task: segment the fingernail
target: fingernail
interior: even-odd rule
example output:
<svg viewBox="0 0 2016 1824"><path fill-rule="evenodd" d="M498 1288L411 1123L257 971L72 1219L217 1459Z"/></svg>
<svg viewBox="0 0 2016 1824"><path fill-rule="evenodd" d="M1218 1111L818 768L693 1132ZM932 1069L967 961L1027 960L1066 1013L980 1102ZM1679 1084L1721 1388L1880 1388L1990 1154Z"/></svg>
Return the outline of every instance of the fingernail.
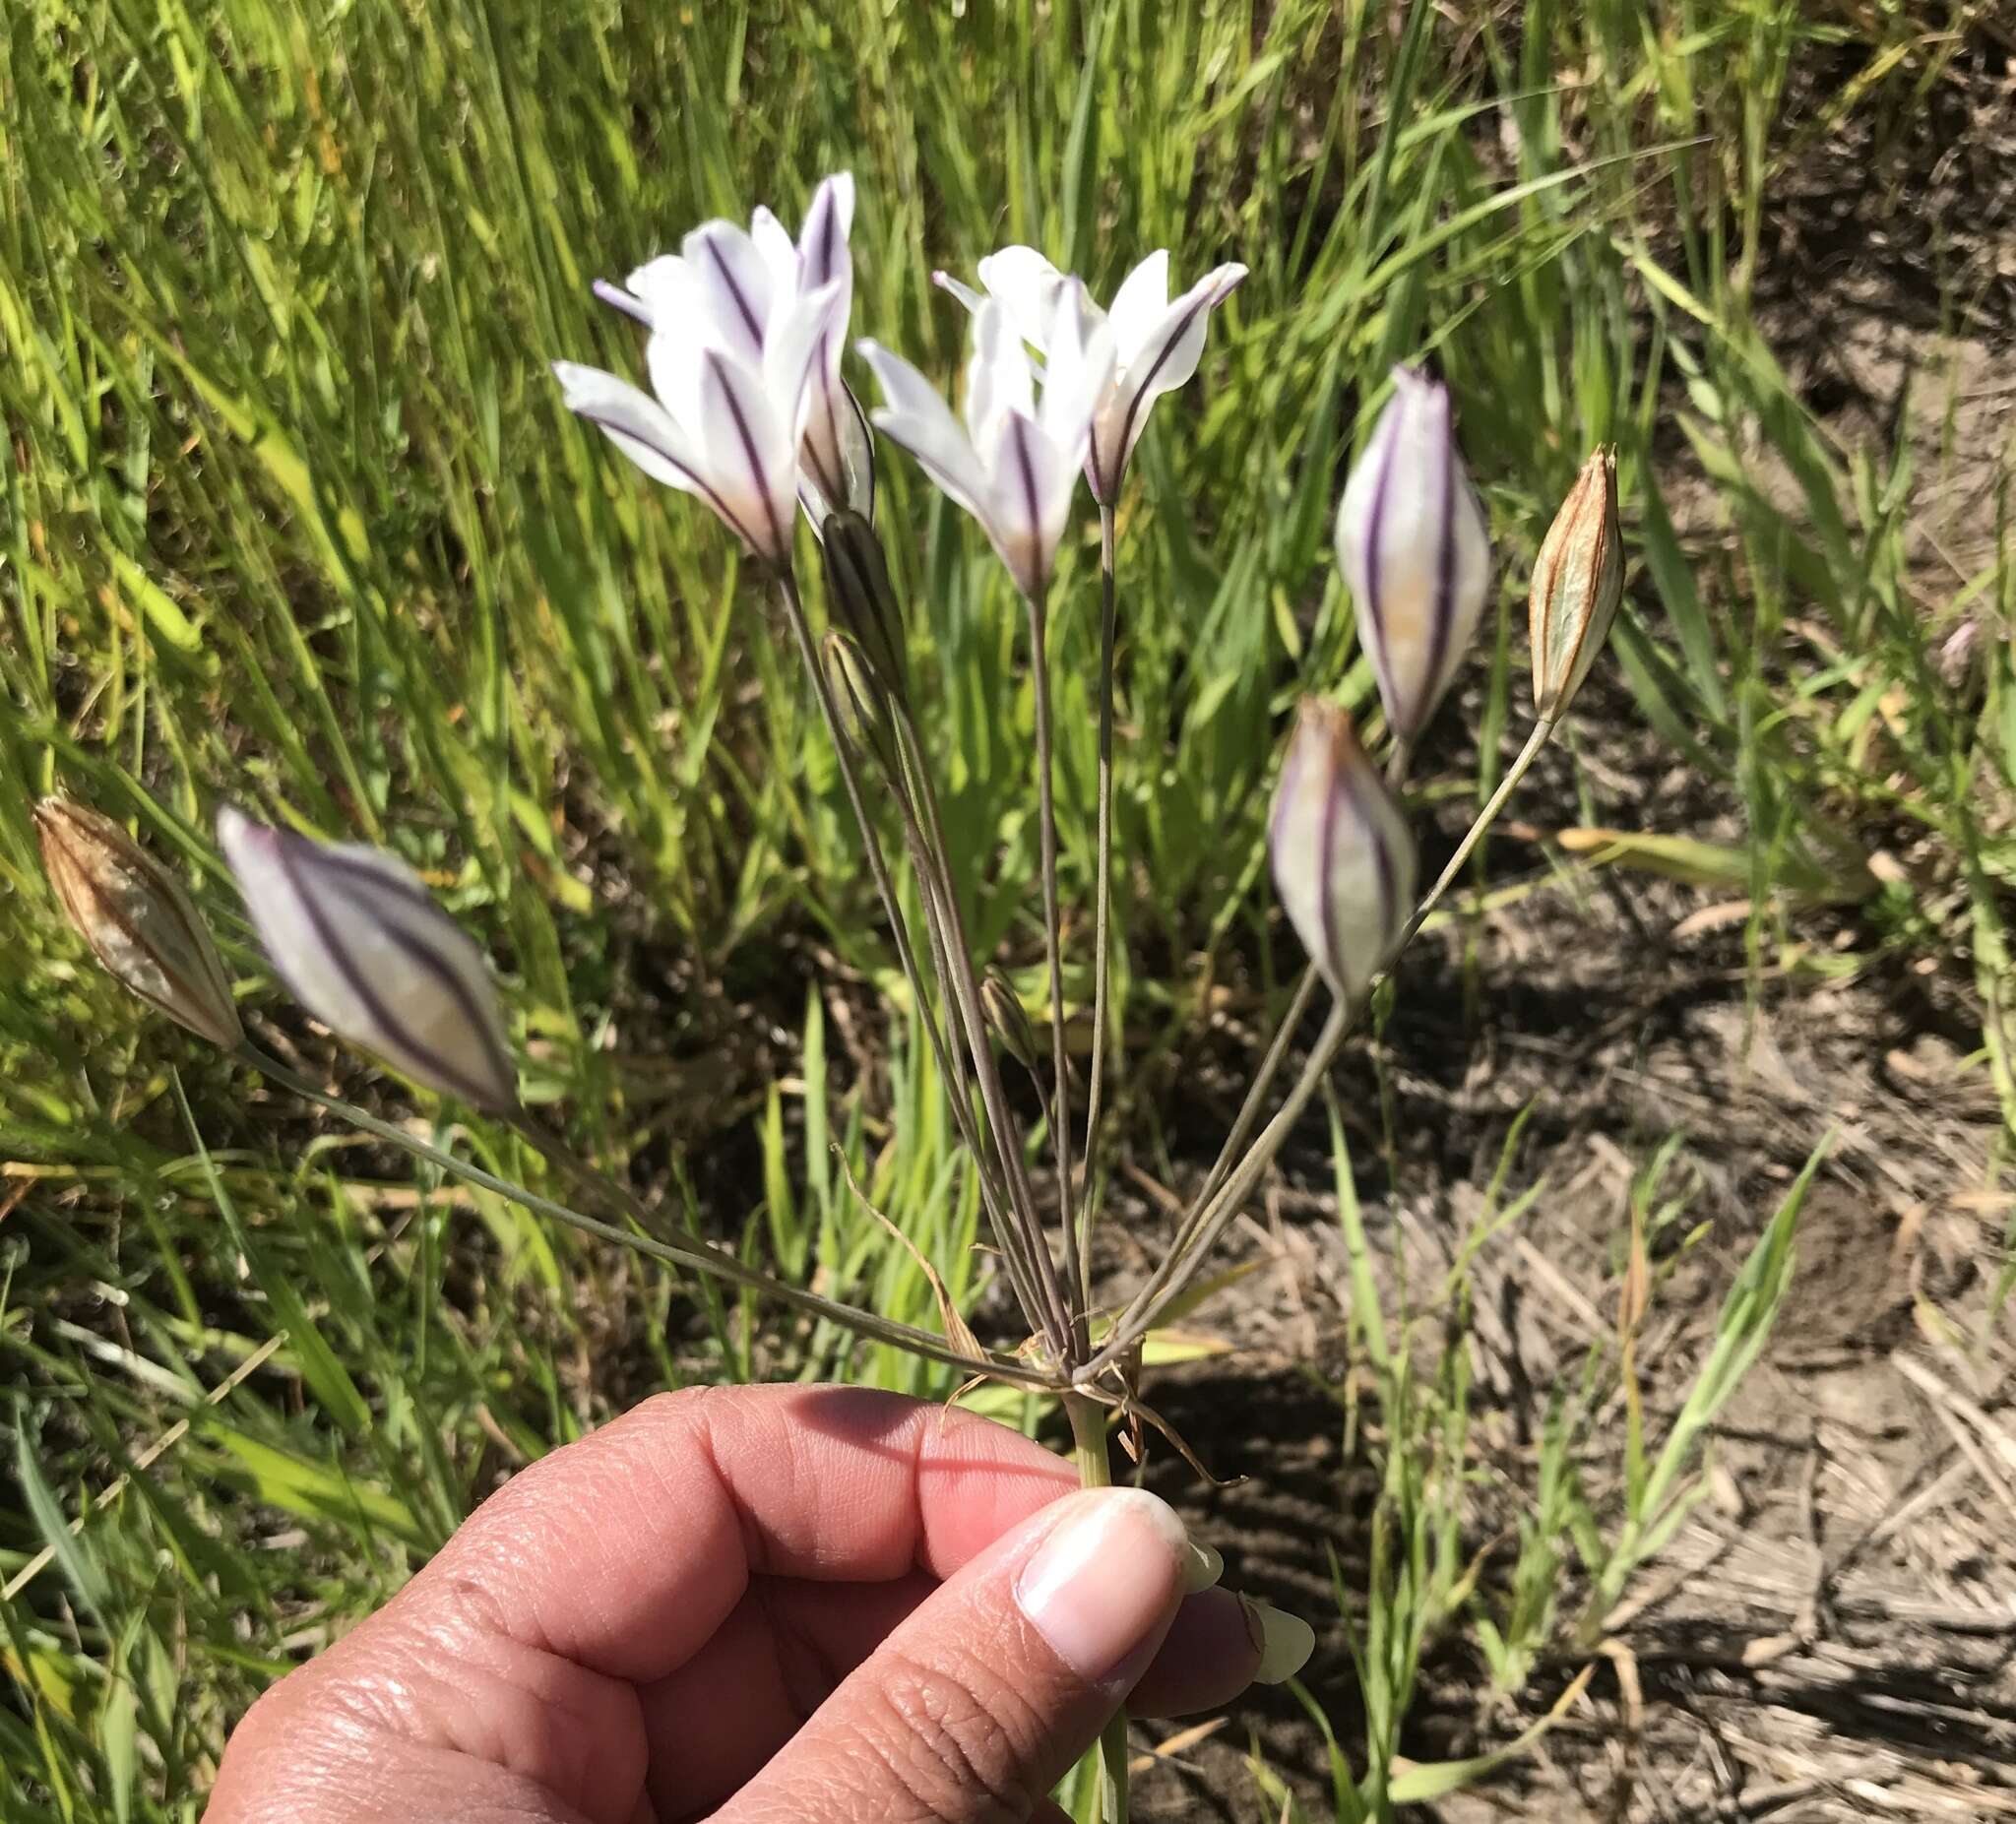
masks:
<svg viewBox="0 0 2016 1824"><path fill-rule="evenodd" d="M1240 1596L1247 1625L1261 1659L1253 1675L1255 1682L1271 1685L1281 1683L1301 1669L1314 1650L1314 1631L1306 1621L1253 1599Z"/></svg>
<svg viewBox="0 0 2016 1824"><path fill-rule="evenodd" d="M1060 1658L1089 1682L1099 1682L1110 1675L1174 1609L1191 1554L1182 1523L1166 1503L1143 1489L1116 1488L1086 1491L1067 1498L1067 1511L1023 1569L1014 1590L1018 1605Z"/></svg>
<svg viewBox="0 0 2016 1824"><path fill-rule="evenodd" d="M1186 1596L1198 1594L1215 1586L1222 1576L1224 1567L1221 1553L1208 1545L1186 1540L1182 1562L1181 1591Z"/></svg>

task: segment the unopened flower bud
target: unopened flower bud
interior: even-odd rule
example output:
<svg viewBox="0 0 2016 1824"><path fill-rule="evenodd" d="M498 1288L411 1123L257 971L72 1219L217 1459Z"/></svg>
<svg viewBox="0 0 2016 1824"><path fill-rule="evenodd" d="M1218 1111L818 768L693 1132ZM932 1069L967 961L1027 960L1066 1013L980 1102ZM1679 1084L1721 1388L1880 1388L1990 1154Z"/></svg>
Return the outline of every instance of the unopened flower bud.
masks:
<svg viewBox="0 0 2016 1824"><path fill-rule="evenodd" d="M1606 642L1622 595L1622 559L1613 448L1600 446L1589 458L1545 536L1535 563L1530 592L1530 638L1536 713L1549 721L1565 713Z"/></svg>
<svg viewBox="0 0 2016 1824"><path fill-rule="evenodd" d="M282 979L307 1011L342 1038L375 1053L418 1082L490 1112L507 1112L517 1105L516 1076L493 985L476 945L438 906L414 871L389 853L361 846L327 846L254 821L227 806L219 817L219 835L264 947Z"/></svg>
<svg viewBox="0 0 2016 1824"><path fill-rule="evenodd" d="M1359 743L1348 716L1333 704L1313 698L1303 700L1276 793L1269 838L1273 872L1284 908L1304 948L1335 992L1348 998L1359 994L1390 958L1413 910L1417 871L1416 848L1400 808Z"/></svg>
<svg viewBox="0 0 2016 1824"><path fill-rule="evenodd" d="M1038 1069L1040 1054L1036 1033L1021 999L999 968L990 967L984 972L980 985L981 1007L989 1028L1005 1052L1033 1073Z"/></svg>
<svg viewBox="0 0 2016 1824"><path fill-rule="evenodd" d="M1337 559L1356 603L1359 640L1371 661L1390 726L1399 739L1410 742L1420 732L1450 682L1477 628L1489 588L1489 550L1485 516L1467 476L1454 436L1448 389L1416 370L1400 366L1393 371L1394 394L1347 483L1336 522Z"/></svg>
<svg viewBox="0 0 2016 1824"><path fill-rule="evenodd" d="M842 510L830 514L821 530L821 547L832 613L836 623L856 643L873 674L901 705L908 702L908 670L905 653L905 630L882 548L868 521L856 512Z"/></svg>
<svg viewBox="0 0 2016 1824"><path fill-rule="evenodd" d="M76 803L51 796L36 806L34 814L45 869L67 916L102 966L127 988L187 1029L224 1048L236 1048L244 1037L228 980L209 930L181 883L109 818Z"/></svg>
<svg viewBox="0 0 2016 1824"><path fill-rule="evenodd" d="M848 634L829 629L822 643L822 659L838 721L840 737L855 753L871 754L886 774L896 778L899 770L886 693L874 677L861 650Z"/></svg>

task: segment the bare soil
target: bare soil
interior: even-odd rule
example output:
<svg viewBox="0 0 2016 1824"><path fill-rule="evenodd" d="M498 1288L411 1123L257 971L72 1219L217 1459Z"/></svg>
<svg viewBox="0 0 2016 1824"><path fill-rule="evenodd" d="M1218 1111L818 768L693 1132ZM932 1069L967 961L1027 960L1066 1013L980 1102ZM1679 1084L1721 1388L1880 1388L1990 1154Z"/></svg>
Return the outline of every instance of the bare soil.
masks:
<svg viewBox="0 0 2016 1824"><path fill-rule="evenodd" d="M1477 1260L1477 1550L1501 1574L1547 1401L1614 1335L1626 1202L1634 1169L1670 1134L1684 1135L1667 1185L1686 1187L1641 1347L1660 1436L1703 1356L1735 1270L1804 1161L1833 1136L1801 1224L1796 1277L1769 1350L1716 1430L1703 1499L1615 1612L1596 1680L1530 1757L1419 1815L1458 1824L1521 1818L1610 1824L1704 1819L2016 1818L2016 1340L1997 1285L2016 1200L1989 1187L1998 1116L1974 1051L1981 1018L1965 960L1890 962L1851 912L1791 912L1761 956L1744 951L1748 907L1640 874L1565 886L1545 838L1584 819L1565 757L1551 759L1493 850L1493 884L1526 867L1534 892L1417 948L1376 1055L1359 1043L1339 1070L1365 1221L1390 1282L1423 1286L1448 1267L1520 1110L1530 1110L1516 1180L1548 1185L1538 1207ZM1929 610L1992 557L2016 394L2007 366L2016 343L2016 79L2005 47L1986 39L1905 116L1861 116L1801 146L1778 184L1756 294L1776 351L1841 446L1915 453L1910 552ZM1376 1474L1365 1451L1345 1452L1346 1264L1321 1115L1306 1121L1237 1248L1265 1263L1198 1316L1232 1352L1153 1377L1147 1396L1228 1486L1213 1491L1168 1450L1152 1452L1148 1475L1227 1554L1228 1580L1327 1625L1305 1679L1347 1747L1355 1749L1354 1676L1331 1580L1359 1581ZM1331 1815L1329 1749L1292 1696L1264 1692L1211 1732L1138 1725L1139 1744L1171 1743L1136 1787L1143 1817L1275 1819L1247 1759L1256 1748L1318 1817ZM1621 692L1581 708L1577 757L1606 824L1734 841L1737 810L1643 736ZM1549 1707L1581 1663L1564 1659L1507 1702L1454 1631L1430 1658L1408 1750L1421 1760L1467 1755L1509 1741ZM1222 1133L1253 1054L1232 992L1226 1021L1142 1090L1172 1135ZM1171 1143L1107 1250L1109 1297L1141 1271L1168 1199L1208 1164ZM1708 494L1677 452L1666 484L1687 537L1717 540ZM1612 1520L1623 1446L1621 1421L1600 1432L1583 1472ZM1815 66L1794 88L1811 97L1854 73ZM1852 951L1866 962L1838 980L1817 966Z"/></svg>

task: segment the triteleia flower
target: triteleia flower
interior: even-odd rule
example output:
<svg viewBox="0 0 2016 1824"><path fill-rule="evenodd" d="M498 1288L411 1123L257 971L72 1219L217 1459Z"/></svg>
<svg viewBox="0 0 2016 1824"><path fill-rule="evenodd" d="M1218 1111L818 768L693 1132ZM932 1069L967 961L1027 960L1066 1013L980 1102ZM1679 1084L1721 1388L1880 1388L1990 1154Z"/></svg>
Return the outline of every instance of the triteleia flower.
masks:
<svg viewBox="0 0 2016 1824"><path fill-rule="evenodd" d="M1310 958L1336 993L1347 998L1359 994L1390 958L1412 912L1417 877L1417 851L1400 807L1359 744L1348 715L1327 701L1304 699L1287 754L1272 813L1269 842L1274 876L1284 909Z"/></svg>
<svg viewBox="0 0 2016 1824"><path fill-rule="evenodd" d="M767 210L758 210L747 232L729 221L711 221L684 236L679 254L660 256L630 275L623 288L598 281L597 293L649 327L646 360L655 396L601 370L563 361L552 364L568 408L600 427L621 451L656 479L702 497L756 555L781 568L788 563L795 498L802 492L816 528L834 505L872 508L873 476L869 438L838 371L852 284L846 240L853 203L851 179L843 174L821 184L797 245Z"/></svg>
<svg viewBox="0 0 2016 1824"><path fill-rule="evenodd" d="M219 835L263 945L283 981L309 1012L344 1038L381 1056L414 1080L490 1112L508 1112L517 1106L516 1077L493 985L475 943L438 907L414 871L393 855L361 845L328 846L256 822L228 806L219 815Z"/></svg>
<svg viewBox="0 0 2016 1824"><path fill-rule="evenodd" d="M1337 559L1357 605L1359 638L1369 657L1390 725L1398 738L1410 742L1419 733L1452 679L1479 622L1489 587L1489 552L1485 517L1465 472L1453 433L1451 400L1445 386L1409 367L1393 371L1394 393L1344 491L1336 523Z"/></svg>
<svg viewBox="0 0 2016 1824"><path fill-rule="evenodd" d="M858 345L889 402L871 414L874 425L911 451L941 489L978 520L1024 595L1039 598L1046 585L1067 520L1072 492L1088 453L1094 409L1109 383L1114 359L1111 330L1086 317L1083 287L1073 283L1057 308L1040 408L1029 358L1000 302L983 299L974 321L974 352L968 368L964 427L918 369L870 341Z"/></svg>
<svg viewBox="0 0 2016 1824"><path fill-rule="evenodd" d="M1081 306L1088 320L1109 324L1116 352L1111 376L1096 402L1087 467L1088 479L1096 499L1108 505L1117 499L1126 465L1158 398L1186 384L1199 366L1211 311L1227 299L1248 274L1243 264L1221 264L1174 300L1168 298L1168 252L1158 249L1133 268L1103 313L1088 300ZM976 271L986 292L1001 303L1018 335L1047 356L1061 301L1078 283L1032 247L1012 245L982 259ZM942 271L933 280L976 313L984 300L979 294Z"/></svg>
<svg viewBox="0 0 2016 1824"><path fill-rule="evenodd" d="M1602 446L1591 455L1548 531L1535 562L1529 598L1530 641L1537 715L1550 720L1564 713L1581 687L1607 636L1622 596L1622 559L1613 449Z"/></svg>
<svg viewBox="0 0 2016 1824"><path fill-rule="evenodd" d="M46 873L70 921L104 968L128 989L187 1029L227 1049L242 1042L243 1030L215 942L183 885L110 819L82 805L53 796L33 810Z"/></svg>

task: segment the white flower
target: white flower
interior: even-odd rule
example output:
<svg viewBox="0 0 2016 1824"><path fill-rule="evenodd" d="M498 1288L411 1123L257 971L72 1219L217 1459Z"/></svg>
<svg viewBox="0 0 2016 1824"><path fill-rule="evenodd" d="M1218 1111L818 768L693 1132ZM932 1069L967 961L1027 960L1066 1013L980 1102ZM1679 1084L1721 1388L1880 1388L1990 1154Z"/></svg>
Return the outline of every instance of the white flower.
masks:
<svg viewBox="0 0 2016 1824"><path fill-rule="evenodd" d="M887 404L871 414L876 427L910 450L941 489L979 521L1024 595L1038 598L1047 583L1080 469L1086 463L1096 406L1110 385L1114 357L1112 333L1104 321L1094 321L1081 285L1069 284L1055 311L1040 406L1037 405L1034 372L1020 338L999 301L983 300L976 313L963 426L930 383L913 365L869 341L858 346L882 387Z"/></svg>
<svg viewBox="0 0 2016 1824"><path fill-rule="evenodd" d="M1490 556L1485 517L1469 480L1454 437L1450 397L1444 385L1403 365L1392 370L1394 392L1362 456L1348 479L1335 524L1338 561L1356 603L1359 639L1370 659L1389 723L1408 742L1419 733L1454 675L1478 627L1489 589Z"/></svg>
<svg viewBox="0 0 2016 1824"><path fill-rule="evenodd" d="M679 254L660 256L630 275L623 288L598 281L597 293L650 328L646 358L655 397L606 372L565 361L552 364L569 409L598 425L653 478L702 497L754 552L776 566L788 564L794 500L801 490L816 529L831 505L872 506L872 464L867 432L838 371L852 288L848 244L853 195L851 179L843 173L820 184L796 246L769 210L757 209L748 231L726 221L711 221L684 236Z"/></svg>
<svg viewBox="0 0 2016 1824"><path fill-rule="evenodd" d="M1211 311L1229 296L1248 273L1240 264L1221 265L1171 302L1168 296L1168 254L1160 249L1139 263L1122 283L1105 313L1088 302L1082 307L1092 321L1110 325L1116 353L1112 376L1099 398L1093 423L1088 477L1097 499L1108 504L1116 499L1125 468L1157 398L1185 384L1196 373ZM981 260L976 271L987 293L1002 305L1018 335L1047 356L1061 300L1082 283L1063 274L1034 248L1009 246ZM974 311L982 306L980 296L945 273L937 273L934 281Z"/></svg>

